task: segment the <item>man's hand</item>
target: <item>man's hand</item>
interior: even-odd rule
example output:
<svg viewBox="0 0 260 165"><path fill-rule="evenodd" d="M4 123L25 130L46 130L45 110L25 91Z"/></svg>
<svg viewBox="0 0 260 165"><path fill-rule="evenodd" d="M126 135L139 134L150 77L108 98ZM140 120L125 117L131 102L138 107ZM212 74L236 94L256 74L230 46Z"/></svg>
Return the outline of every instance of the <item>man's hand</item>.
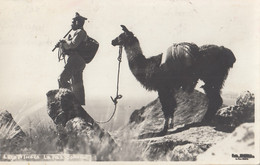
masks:
<svg viewBox="0 0 260 165"><path fill-rule="evenodd" d="M66 40L63 39L59 40L59 41L55 46L52 51L53 51L60 46L62 46L62 45L65 41Z"/></svg>
<svg viewBox="0 0 260 165"><path fill-rule="evenodd" d="M60 42L58 43L62 43L61 44L66 42L66 39L62 39L58 41Z"/></svg>
<svg viewBox="0 0 260 165"><path fill-rule="evenodd" d="M66 43L66 39L62 39L60 40L59 41L59 46L61 46L61 48L64 48L64 43Z"/></svg>

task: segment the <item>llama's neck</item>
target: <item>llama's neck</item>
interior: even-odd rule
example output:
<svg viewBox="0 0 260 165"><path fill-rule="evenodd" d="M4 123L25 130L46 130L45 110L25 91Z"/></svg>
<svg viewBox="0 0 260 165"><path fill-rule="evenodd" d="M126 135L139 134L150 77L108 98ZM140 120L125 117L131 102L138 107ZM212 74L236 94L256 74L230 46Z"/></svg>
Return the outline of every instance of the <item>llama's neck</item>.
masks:
<svg viewBox="0 0 260 165"><path fill-rule="evenodd" d="M137 38L134 38L133 42L130 43L132 44L125 45L125 49L127 56L127 57L130 63L133 59L140 57L138 56L143 56L144 58L139 42Z"/></svg>
<svg viewBox="0 0 260 165"><path fill-rule="evenodd" d="M125 45L125 51L127 55L129 66L130 69L133 74L140 83L146 88L150 90L154 90L155 88L151 79L153 79L154 74L153 74L155 71L155 65L152 60L146 59L141 49L139 42L137 38L135 38L134 42L128 45Z"/></svg>
<svg viewBox="0 0 260 165"><path fill-rule="evenodd" d="M139 43L137 39L130 45L126 45L125 47L125 51L127 55L127 57L130 69L134 75L135 77L142 76L139 74L144 74L143 68L145 67L146 61L145 63L146 59L145 56L144 56Z"/></svg>

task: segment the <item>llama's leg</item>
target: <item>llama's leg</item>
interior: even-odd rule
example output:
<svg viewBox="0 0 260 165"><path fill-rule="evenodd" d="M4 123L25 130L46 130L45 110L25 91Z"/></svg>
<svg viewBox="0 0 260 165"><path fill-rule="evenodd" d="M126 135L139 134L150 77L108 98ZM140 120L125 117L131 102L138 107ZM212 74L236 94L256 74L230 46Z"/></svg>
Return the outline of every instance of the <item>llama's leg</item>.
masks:
<svg viewBox="0 0 260 165"><path fill-rule="evenodd" d="M199 79L195 71L194 67L188 67L190 68L186 68L184 72L182 73L183 79L182 84L182 88L185 92L192 93L198 82L198 78Z"/></svg>
<svg viewBox="0 0 260 165"><path fill-rule="evenodd" d="M174 109L175 109L177 104L176 103L176 99L175 99L173 90L167 89L168 88L163 88L158 91L160 101L162 106L162 110L164 114L165 121L163 130L162 132L166 133L169 127L169 118L170 120L170 127L173 127L173 119Z"/></svg>
<svg viewBox="0 0 260 165"><path fill-rule="evenodd" d="M173 117L172 115L169 119L169 129L172 129L173 128L174 120L173 122Z"/></svg>
<svg viewBox="0 0 260 165"><path fill-rule="evenodd" d="M198 82L198 78L193 75L189 82L188 83L186 90L186 92L191 93L195 90L194 89L196 86Z"/></svg>
<svg viewBox="0 0 260 165"><path fill-rule="evenodd" d="M209 100L208 104L208 108L206 113L202 121L202 122L209 123L211 122L215 115L217 111L220 107L222 105L223 101L220 95L220 87L215 85L211 85L206 84L203 88Z"/></svg>
<svg viewBox="0 0 260 165"><path fill-rule="evenodd" d="M169 118L167 117L165 117L164 127L162 131L160 132L165 133L166 133L168 129Z"/></svg>

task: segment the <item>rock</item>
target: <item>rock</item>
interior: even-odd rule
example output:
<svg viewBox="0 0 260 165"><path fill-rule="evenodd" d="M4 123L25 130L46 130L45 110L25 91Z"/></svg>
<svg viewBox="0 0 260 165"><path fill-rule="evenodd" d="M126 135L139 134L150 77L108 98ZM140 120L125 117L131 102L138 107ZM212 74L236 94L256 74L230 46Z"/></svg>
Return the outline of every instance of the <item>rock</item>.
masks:
<svg viewBox="0 0 260 165"><path fill-rule="evenodd" d="M63 88L59 90L52 90L47 93L47 99L48 108L47 112L54 122L54 123L58 125L60 124L64 126L66 125L66 122L73 118L77 116L80 116L86 120L86 122L90 123L94 123L94 121L88 113L86 113L86 112L77 101L75 97L71 91Z"/></svg>
<svg viewBox="0 0 260 165"><path fill-rule="evenodd" d="M26 135L25 134L20 127L13 119L12 115L7 111L0 111L0 133L1 131L0 138L2 139L4 138L9 139L22 138Z"/></svg>
<svg viewBox="0 0 260 165"><path fill-rule="evenodd" d="M247 156L251 155L252 156L256 156L254 152L254 143L255 145L254 139L255 135L254 134L254 123L244 123L235 129L235 131L222 141L218 143L210 148L204 153L198 156L197 160L201 162L217 162L221 164L223 163L227 164L234 163L235 160L236 162L236 157L233 155L247 154ZM246 161L246 164L257 163L255 159L251 158L248 158L250 159ZM243 156L239 158L243 159Z"/></svg>
<svg viewBox="0 0 260 165"><path fill-rule="evenodd" d="M177 127L194 123L200 122L202 119L207 109L208 100L204 94L200 92L195 90L192 94L188 94L179 89L176 93L177 107L174 114L174 127ZM136 138L141 135L153 132L158 132L162 130L164 125L164 118L161 105L158 98L139 110L135 110L132 114L130 118L129 124L128 126L133 130L133 134Z"/></svg>
<svg viewBox="0 0 260 165"><path fill-rule="evenodd" d="M165 161L163 160L172 161L194 161L198 155L206 151L208 148L222 140L228 135L228 133L216 131L213 127L207 126L202 126L200 127L193 127L183 130L171 132L170 134L162 137L157 137L140 140L138 141L142 142L146 142L147 146L145 145L146 148L148 148L145 155L145 159L152 160L156 160Z"/></svg>
<svg viewBox="0 0 260 165"><path fill-rule="evenodd" d="M238 106L229 106L218 110L216 114L216 116L215 120L219 123L225 127L235 128L237 126L241 123L242 119L240 119L242 116L242 112Z"/></svg>
<svg viewBox="0 0 260 165"><path fill-rule="evenodd" d="M248 91L244 91L246 92L241 93L239 97L237 98L236 105L240 107L242 112L243 112L244 120L244 122L254 122L255 112L254 114L255 108L255 98L254 94Z"/></svg>
<svg viewBox="0 0 260 165"><path fill-rule="evenodd" d="M192 126L182 127L178 129L172 130L165 136L159 136L154 133L147 134L139 139L134 136L135 131L128 127L123 127L125 128L117 133L121 135L121 137L117 139L117 144L121 146L121 148L128 148L130 153L134 150L139 157L135 155L129 154L126 160L131 160L154 161L194 161L198 155L206 151L210 147L221 141L229 135L229 133L218 131L212 126L208 126L190 125ZM120 156L126 154L123 152L119 152Z"/></svg>
<svg viewBox="0 0 260 165"><path fill-rule="evenodd" d="M109 133L105 132L81 106L77 101L75 97L71 91L66 89L60 89L58 90L52 90L47 93L48 103L48 113L49 115L57 126L60 141L59 139L58 145L61 151L68 153L79 154L89 154L94 156L96 160L113 160L113 155L112 153L116 150L117 146L112 138Z"/></svg>
<svg viewBox="0 0 260 165"><path fill-rule="evenodd" d="M248 91L245 91L241 93L238 97L236 101L236 105L241 107L245 109L254 110L255 102L255 98L254 94Z"/></svg>
<svg viewBox="0 0 260 165"><path fill-rule="evenodd" d="M247 122L254 122L254 105L255 107L254 98L254 94L253 94L248 91L247 91L245 92L244 92L237 98L236 105L232 106L225 107L221 109L218 110L216 114L216 119L217 123L219 123L224 127L229 127L233 129L234 129L241 124Z"/></svg>
<svg viewBox="0 0 260 165"><path fill-rule="evenodd" d="M144 113L145 107L143 107L139 110L136 110L132 113L130 117L130 121L128 122L132 123L135 122L137 124L141 123L145 118L141 115Z"/></svg>
<svg viewBox="0 0 260 165"><path fill-rule="evenodd" d="M205 151L210 146L205 145L204 147L203 145L201 146L197 144L189 143L191 144L180 145L176 146L170 154L169 157L171 161L195 161L197 156Z"/></svg>
<svg viewBox="0 0 260 165"><path fill-rule="evenodd" d="M131 115L129 123L113 134L113 136L116 136L117 144L124 148L129 148L129 150L134 151L138 156L130 154L128 160L163 161L196 161L198 156L199 156L209 149L222 141L233 132L232 131L242 122L250 121L250 115L243 119L243 115L252 113L243 113L246 112L252 112L250 111L246 111L246 107L253 107L252 99L246 99L251 97L238 97L242 98L243 106L240 104L220 109L216 115L216 117L213 121L214 125L205 125L200 122L206 112L208 101L204 94L196 91L189 95L180 90L176 93L177 103L177 107L174 116L174 129L170 129L166 135L158 134L163 127L164 119L159 99L153 101L139 110L135 110ZM217 120L220 115L225 120ZM122 151L120 154L126 155ZM252 96L247 93L246 96ZM247 105L245 102L251 103ZM232 129L228 128L232 125ZM125 144L127 140L129 144ZM243 101L245 100L251 100L249 101ZM229 139L231 142L232 138Z"/></svg>
<svg viewBox="0 0 260 165"><path fill-rule="evenodd" d="M158 98L140 109L133 112L127 125L118 130L111 135L102 129L98 125L77 102L73 94L69 90L63 89L48 92L48 113L53 120L57 125L61 144L63 152L67 153L90 154L95 156L97 160L137 161L201 161L213 155L218 155L218 152L224 151L233 161L232 154L244 154L240 148L244 148L245 154L253 154L254 149L253 130L250 125L242 125L231 135L232 130L227 131L226 127L230 127L234 128L244 122L248 121L252 121L252 109L254 106L253 95L248 93L239 97L236 105L220 109L217 113L214 123L219 123L216 125L204 125L200 123L207 109L208 100L202 92L194 91L191 95L178 90L176 96L178 105L174 114L174 128L169 130L165 136L158 133L163 129L164 119L161 109L161 105ZM215 146L219 146L215 150L208 155L203 154ZM226 150L225 148L232 141L238 142ZM209 161L214 162L224 160L221 156L216 159Z"/></svg>
<svg viewBox="0 0 260 165"><path fill-rule="evenodd" d="M9 112L5 110L1 110L0 113L0 149L1 147L0 151L10 152L14 152L18 146L20 146L22 142L23 143L26 136L26 135L20 127L13 119L12 115Z"/></svg>
<svg viewBox="0 0 260 165"><path fill-rule="evenodd" d="M214 128L207 126L198 126L195 124L201 121L207 109L208 101L203 93L196 91L190 94L188 94L180 90L176 92L177 106L174 116L174 129L169 130L167 135L162 136L158 133L162 130L164 123L164 118L160 102L158 98L140 109L133 112L130 118L129 124L114 134L117 138L117 142L123 149L125 145L129 147L129 144L125 144L128 138L130 144L131 144L130 148L141 156L137 158L131 155L138 160L159 161L182 161L195 160L197 155L203 152L212 145L226 137L226 132L217 132ZM130 139L136 139L131 141Z"/></svg>

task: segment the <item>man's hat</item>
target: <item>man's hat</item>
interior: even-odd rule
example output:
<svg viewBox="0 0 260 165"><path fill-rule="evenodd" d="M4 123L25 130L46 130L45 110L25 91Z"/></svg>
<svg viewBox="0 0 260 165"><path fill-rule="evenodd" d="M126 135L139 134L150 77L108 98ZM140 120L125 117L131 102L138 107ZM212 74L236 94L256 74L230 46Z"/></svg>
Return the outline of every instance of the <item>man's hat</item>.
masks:
<svg viewBox="0 0 260 165"><path fill-rule="evenodd" d="M77 12L76 13L76 14L74 18L73 19L73 20L77 20L84 21L88 19L82 16Z"/></svg>
<svg viewBox="0 0 260 165"><path fill-rule="evenodd" d="M87 21L87 18L80 16L78 12L76 12L76 14L74 18L71 20L76 21L78 21L79 25L79 26L83 26L85 22L86 19Z"/></svg>

